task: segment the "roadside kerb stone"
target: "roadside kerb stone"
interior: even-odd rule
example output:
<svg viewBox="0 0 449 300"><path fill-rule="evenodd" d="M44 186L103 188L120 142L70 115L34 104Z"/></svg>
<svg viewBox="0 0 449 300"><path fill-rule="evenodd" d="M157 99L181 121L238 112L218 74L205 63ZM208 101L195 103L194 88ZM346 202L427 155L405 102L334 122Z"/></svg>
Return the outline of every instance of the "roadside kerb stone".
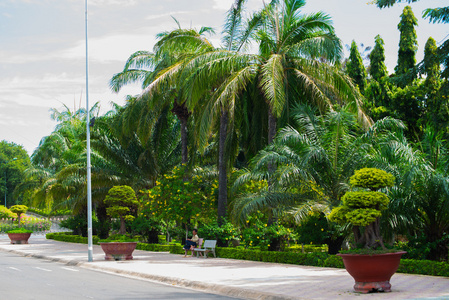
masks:
<svg viewBox="0 0 449 300"><path fill-rule="evenodd" d="M23 255L114 274L158 282L172 286L176 286L245 299L350 299L356 297L367 297L371 300L384 299L449 299L449 278L418 275L396 274L392 277L392 292L362 295L353 292L352 287L354 282L344 269L322 268L271 263L266 263L216 258L195 258L161 252L151 252L136 250L133 255L135 259L128 261L104 261L104 254L99 246L94 245L93 256L94 262L87 262L87 245L60 242L51 240L47 240L43 237L32 237L30 244L18 245L11 245L6 238L0 238L0 250Z"/></svg>

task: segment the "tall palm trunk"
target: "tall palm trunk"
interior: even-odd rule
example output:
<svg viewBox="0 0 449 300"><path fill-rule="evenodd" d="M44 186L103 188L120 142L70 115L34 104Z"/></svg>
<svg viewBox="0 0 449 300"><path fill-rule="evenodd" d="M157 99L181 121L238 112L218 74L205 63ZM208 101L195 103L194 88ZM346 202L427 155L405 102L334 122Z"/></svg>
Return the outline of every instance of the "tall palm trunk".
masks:
<svg viewBox="0 0 449 300"><path fill-rule="evenodd" d="M182 158L182 164L186 164L188 161L188 143L187 126L188 118L190 117L190 113L185 105L185 103L179 104L175 99L172 110L171 110L177 117L180 120L181 124L181 136Z"/></svg>
<svg viewBox="0 0 449 300"><path fill-rule="evenodd" d="M219 144L219 158L218 162L219 180L218 210L218 223L220 228L224 222L224 218L226 217L227 205L227 179L226 156L225 157L226 148L227 128L229 116L227 111L224 109L222 109L220 119Z"/></svg>
<svg viewBox="0 0 449 300"><path fill-rule="evenodd" d="M268 144L271 144L273 141L276 134L277 120L277 119L273 113L271 107L269 107L268 118Z"/></svg>
<svg viewBox="0 0 449 300"><path fill-rule="evenodd" d="M277 119L275 115L273 114L272 109L273 108L269 107L268 118L268 145L272 144L274 140L275 134L276 136ZM274 164L270 162L267 167L269 175L270 175L274 173L276 168L275 168ZM268 180L268 189L271 190L272 184L272 176L270 176Z"/></svg>
<svg viewBox="0 0 449 300"><path fill-rule="evenodd" d="M181 120L180 118L181 124L181 139L182 155L181 160L182 164L187 164L188 160L188 146L187 127L187 118L182 118Z"/></svg>

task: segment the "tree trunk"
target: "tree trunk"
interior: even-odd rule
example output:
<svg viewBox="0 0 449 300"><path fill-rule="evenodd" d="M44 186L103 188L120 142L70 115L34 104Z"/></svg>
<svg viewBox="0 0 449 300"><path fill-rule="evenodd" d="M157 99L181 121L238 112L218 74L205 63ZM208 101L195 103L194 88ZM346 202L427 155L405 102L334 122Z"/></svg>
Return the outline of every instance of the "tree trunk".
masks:
<svg viewBox="0 0 449 300"><path fill-rule="evenodd" d="M344 236L338 236L334 238L331 237L327 239L326 238L326 243L328 246L328 254L336 255L340 251L345 238Z"/></svg>
<svg viewBox="0 0 449 300"><path fill-rule="evenodd" d="M226 157L225 153L226 149L227 127L228 123L228 112L223 109L221 113L220 121L219 144L219 158L218 162L219 180L218 208L218 225L221 227L223 224L226 216L227 206L227 176Z"/></svg>
<svg viewBox="0 0 449 300"><path fill-rule="evenodd" d="M187 164L188 160L188 146L187 127L187 119L184 118L180 120L181 122L181 140L182 154L182 158L181 163L183 164Z"/></svg>
<svg viewBox="0 0 449 300"><path fill-rule="evenodd" d="M271 106L269 109L268 118L268 144L271 144L273 141L276 134L277 124L277 119L272 112Z"/></svg>
<svg viewBox="0 0 449 300"><path fill-rule="evenodd" d="M272 144L274 140L275 134L276 136L277 119L272 112L272 108L270 107L269 106L268 121L268 145ZM274 181L273 174L275 173L276 169L274 163L270 162L269 162L267 166L269 176L267 181L268 187L268 191L272 191L273 179ZM270 216L268 222L269 224L277 222L277 218L273 215L273 209L274 208L270 207Z"/></svg>
<svg viewBox="0 0 449 300"><path fill-rule="evenodd" d="M125 221L124 217L120 217L120 224L121 222L120 226L119 233L120 234L124 235L126 232L126 228Z"/></svg>
<svg viewBox="0 0 449 300"><path fill-rule="evenodd" d="M108 237L110 228L110 220L107 214L106 207L104 204L104 202L100 202L96 207L95 211L98 218L98 228L94 228L94 234L98 235L101 239L105 239Z"/></svg>
<svg viewBox="0 0 449 300"><path fill-rule="evenodd" d="M381 249L386 249L383 243L379 228L380 219L378 217L374 222L365 227L364 237L365 241L365 247L371 249L375 249L379 247L383 248Z"/></svg>
<svg viewBox="0 0 449 300"><path fill-rule="evenodd" d="M174 113L180 121L181 123L181 135L182 157L182 164L186 164L188 161L188 144L187 125L188 119L191 115L184 103L180 104L179 105L176 98L173 104L172 113Z"/></svg>

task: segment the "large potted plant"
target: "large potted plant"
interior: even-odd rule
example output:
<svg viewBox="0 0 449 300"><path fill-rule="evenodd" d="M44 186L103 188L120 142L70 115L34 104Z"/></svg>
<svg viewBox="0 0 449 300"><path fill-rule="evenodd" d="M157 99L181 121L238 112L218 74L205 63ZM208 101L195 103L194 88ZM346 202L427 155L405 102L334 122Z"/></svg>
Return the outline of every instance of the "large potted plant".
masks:
<svg viewBox="0 0 449 300"><path fill-rule="evenodd" d="M123 186L115 186L110 189L105 199L105 203L107 206L106 211L109 216L115 218L119 218L120 222L120 228L118 234L110 236L108 239L100 241L101 247L105 253L105 260L128 260L133 259L132 254L137 245L137 241L130 237L126 236L126 221L131 221L135 218L132 214L137 207L138 201L134 191L131 187L125 185Z"/></svg>
<svg viewBox="0 0 449 300"><path fill-rule="evenodd" d="M405 252L385 248L380 231L380 218L383 210L388 209L389 199L384 193L378 191L379 189L393 186L395 180L394 176L382 170L371 168L365 168L357 171L350 179L350 184L354 189L346 193L342 198L342 205L333 209L329 217L330 220L341 224L351 224L354 237L355 245L354 249L337 254L342 257L346 269L355 281L354 290L361 293L376 292L391 292L390 278L397 271L401 257Z"/></svg>
<svg viewBox="0 0 449 300"><path fill-rule="evenodd" d="M8 236L11 240L11 244L28 244L28 241L33 231L22 228L21 227L21 215L25 213L28 209L28 207L24 205L15 205L10 208L10 209L13 213L17 214L18 226L18 228L11 230L7 231Z"/></svg>

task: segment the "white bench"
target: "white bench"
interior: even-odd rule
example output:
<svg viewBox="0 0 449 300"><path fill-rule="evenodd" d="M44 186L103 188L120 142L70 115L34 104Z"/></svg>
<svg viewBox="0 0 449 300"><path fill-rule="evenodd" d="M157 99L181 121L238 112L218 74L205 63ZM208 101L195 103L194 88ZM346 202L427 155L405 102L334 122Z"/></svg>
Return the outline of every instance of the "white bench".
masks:
<svg viewBox="0 0 449 300"><path fill-rule="evenodd" d="M216 256L215 249L217 241L218 240L205 240L203 248L194 248L194 250L197 254L197 257L199 257L200 252L201 252L202 257L204 252L204 257L207 258L207 254L210 252L212 252L215 258Z"/></svg>
<svg viewBox="0 0 449 300"><path fill-rule="evenodd" d="M193 249L197 249L201 248L202 244L204 239L203 238L199 238L199 239L197 243L197 248L195 248ZM185 256L187 256L187 252L190 251L191 251L192 258L194 255L195 250L186 249L188 250L186 250L185 251Z"/></svg>

